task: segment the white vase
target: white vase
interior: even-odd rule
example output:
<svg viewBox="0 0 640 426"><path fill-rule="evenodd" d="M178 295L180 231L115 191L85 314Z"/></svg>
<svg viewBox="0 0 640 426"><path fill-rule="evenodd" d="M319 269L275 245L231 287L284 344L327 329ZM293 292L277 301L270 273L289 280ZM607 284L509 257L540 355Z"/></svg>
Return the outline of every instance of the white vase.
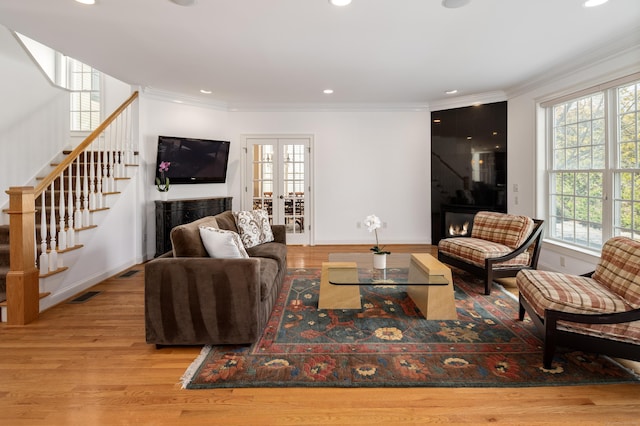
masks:
<svg viewBox="0 0 640 426"><path fill-rule="evenodd" d="M161 191L160 194L160 199L163 201L167 201L168 197L168 191Z"/></svg>
<svg viewBox="0 0 640 426"><path fill-rule="evenodd" d="M374 252L373 257L373 267L376 269L385 269L386 267L386 262L387 254L375 254Z"/></svg>

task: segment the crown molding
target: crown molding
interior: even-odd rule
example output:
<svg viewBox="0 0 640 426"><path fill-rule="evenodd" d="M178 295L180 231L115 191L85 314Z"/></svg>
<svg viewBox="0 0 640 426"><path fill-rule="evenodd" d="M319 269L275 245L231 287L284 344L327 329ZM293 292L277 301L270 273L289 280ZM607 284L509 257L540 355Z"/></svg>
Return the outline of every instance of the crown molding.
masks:
<svg viewBox="0 0 640 426"><path fill-rule="evenodd" d="M640 25L633 30L615 39L602 43L599 47L593 48L586 52L582 52L566 60L564 60L559 65L551 67L550 71L540 74L529 79L525 82L511 87L506 90L508 97L512 98L537 89L543 87L571 74L592 68L600 64L614 60L615 58L623 56L635 50L640 50Z"/></svg>
<svg viewBox="0 0 640 426"><path fill-rule="evenodd" d="M400 111L405 112L410 111L414 112L429 111L429 103L423 103L320 103L230 103L229 110L233 112L389 112Z"/></svg>
<svg viewBox="0 0 640 426"><path fill-rule="evenodd" d="M183 94L162 90L147 86L140 90L145 96L151 99L209 108L231 112L365 112L376 111L380 112L409 111L414 112L429 111L429 103L420 103L276 103L244 102L229 103L224 101L203 99L199 97L187 96Z"/></svg>

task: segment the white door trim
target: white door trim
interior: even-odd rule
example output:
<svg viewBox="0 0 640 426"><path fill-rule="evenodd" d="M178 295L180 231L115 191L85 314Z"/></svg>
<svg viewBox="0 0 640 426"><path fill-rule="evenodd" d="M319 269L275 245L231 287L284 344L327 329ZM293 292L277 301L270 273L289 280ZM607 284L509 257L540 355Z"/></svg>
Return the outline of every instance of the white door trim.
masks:
<svg viewBox="0 0 640 426"><path fill-rule="evenodd" d="M249 182L247 182L247 168L246 168L248 153L248 141L251 139L276 139L280 140L293 139L309 139L309 145L308 161L309 167L308 186L307 190L308 194L305 198L305 211L307 215L307 230L309 237L309 245L315 245L315 198L314 179L315 175L314 146L314 134L266 134L260 133L258 134L241 134L242 153L241 166L241 205L243 210L251 209L252 205L247 205L247 193L249 189Z"/></svg>

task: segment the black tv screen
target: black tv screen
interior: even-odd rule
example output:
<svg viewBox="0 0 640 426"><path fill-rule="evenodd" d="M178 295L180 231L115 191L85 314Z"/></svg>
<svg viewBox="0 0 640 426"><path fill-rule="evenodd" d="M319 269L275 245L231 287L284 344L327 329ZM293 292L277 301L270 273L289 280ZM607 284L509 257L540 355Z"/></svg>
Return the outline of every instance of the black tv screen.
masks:
<svg viewBox="0 0 640 426"><path fill-rule="evenodd" d="M163 162L170 162L169 169L163 175L169 178L171 184L216 183L226 183L226 177L230 142L226 141L162 136L158 136L158 144L156 170L156 178L160 177L159 165Z"/></svg>

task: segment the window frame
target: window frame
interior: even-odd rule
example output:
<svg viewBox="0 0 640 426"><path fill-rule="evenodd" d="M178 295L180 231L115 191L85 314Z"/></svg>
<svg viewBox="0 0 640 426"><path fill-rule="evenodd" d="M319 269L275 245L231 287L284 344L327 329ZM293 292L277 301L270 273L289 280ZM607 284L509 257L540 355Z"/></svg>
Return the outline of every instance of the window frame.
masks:
<svg viewBox="0 0 640 426"><path fill-rule="evenodd" d="M103 74L99 70L73 58L66 57L65 70L67 87L70 92L69 107L69 128L72 133L77 134L89 134L98 127L103 120L104 100L103 92L104 80ZM91 81L91 87L87 90L84 86L79 89L74 88L75 84L73 83L74 75L79 73L72 71L73 67L70 62L78 63L83 67L89 67L89 72L82 71L81 74L90 74L89 79L98 78L97 89L93 87L93 81ZM89 97L88 105L90 105L89 109L84 109L82 101L78 102L79 108L74 110L74 97L78 94L81 96L86 93ZM89 124L88 128L83 128L82 124L83 120L82 114L89 114ZM94 104L91 98L97 95L99 99L97 100L98 109L91 108ZM75 128L75 122L77 118L80 128ZM93 117L95 113L97 117Z"/></svg>
<svg viewBox="0 0 640 426"><path fill-rule="evenodd" d="M615 235L621 235L623 232L617 232L616 199L617 195L623 192L617 185L619 174L629 172L634 173L639 183L631 194L632 212L638 208L636 232L631 231L631 237L640 240L640 72L625 77L541 103L545 124L545 178L544 215L548 225L545 231L545 239L553 243L569 247L577 250L591 252L600 250L604 242ZM604 120L604 163L602 168L593 168L593 162L589 169L579 169L555 168L554 153L555 141L554 110L556 106L594 96L601 92L603 94ZM561 235L554 235L552 228L555 216L553 198L555 194L554 187L554 175L565 172L574 174L594 172L602 174L602 192L601 197L602 209L601 240L598 245L577 243L574 233L573 241L563 239ZM619 160L620 140L619 103L619 89L626 86L635 86L636 100L635 108L636 120L636 149L635 168L623 168ZM579 222L574 211L572 220L574 224ZM577 197L574 190L573 199Z"/></svg>

